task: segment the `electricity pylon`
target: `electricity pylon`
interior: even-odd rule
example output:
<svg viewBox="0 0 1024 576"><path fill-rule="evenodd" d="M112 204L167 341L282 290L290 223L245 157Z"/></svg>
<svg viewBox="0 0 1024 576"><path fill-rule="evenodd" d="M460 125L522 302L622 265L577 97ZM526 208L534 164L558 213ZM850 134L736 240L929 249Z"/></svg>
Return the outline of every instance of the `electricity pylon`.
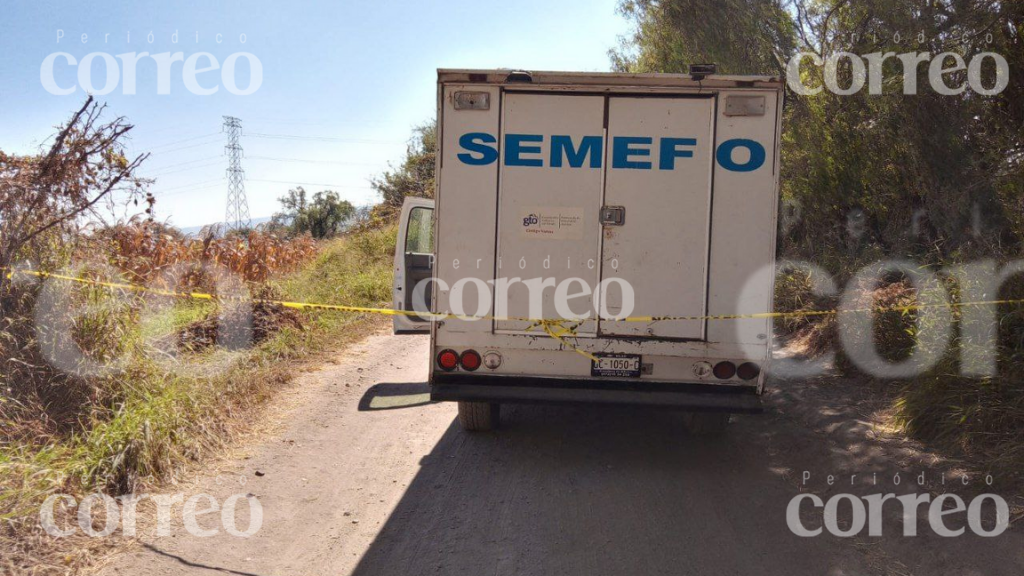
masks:
<svg viewBox="0 0 1024 576"><path fill-rule="evenodd" d="M241 166L241 159L243 152L240 142L241 130L241 119L224 115L224 131L227 135L228 141L225 150L228 160L227 176L228 186L226 217L225 221L228 229L251 229L251 222L245 189L244 176L244 171Z"/></svg>

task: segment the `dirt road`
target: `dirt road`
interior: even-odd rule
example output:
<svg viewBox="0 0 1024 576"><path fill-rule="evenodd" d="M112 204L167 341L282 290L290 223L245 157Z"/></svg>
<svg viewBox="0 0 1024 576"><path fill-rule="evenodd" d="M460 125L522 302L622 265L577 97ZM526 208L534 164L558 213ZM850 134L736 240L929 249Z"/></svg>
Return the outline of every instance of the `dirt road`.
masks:
<svg viewBox="0 0 1024 576"><path fill-rule="evenodd" d="M923 519L917 537L904 538L900 522L885 520L885 538L796 537L786 526L786 506L802 490L821 495L924 492L906 479L920 473L953 472L953 468L904 444L873 438L870 422L857 415L858 404L824 406L813 390L785 389L773 395L767 415L735 418L725 439L710 441L689 437L675 413L615 408L506 407L500 432L468 435L457 426L454 404L426 404L427 338L375 336L347 351L338 364L301 377L298 400L284 417L282 429L191 490L224 498L240 490L258 497L264 511L262 530L247 540L224 534L199 539L180 529L164 539L145 534L140 550L122 557L103 572L108 575L227 574L262 576L466 574L508 575L755 574L763 575L942 574L1024 574L1024 545L1016 525L997 538L934 536ZM829 473L841 478L857 473L856 485L826 485ZM905 481L895 488L890 477L901 470ZM864 482L874 472L877 487ZM802 486L805 470L812 478Z"/></svg>

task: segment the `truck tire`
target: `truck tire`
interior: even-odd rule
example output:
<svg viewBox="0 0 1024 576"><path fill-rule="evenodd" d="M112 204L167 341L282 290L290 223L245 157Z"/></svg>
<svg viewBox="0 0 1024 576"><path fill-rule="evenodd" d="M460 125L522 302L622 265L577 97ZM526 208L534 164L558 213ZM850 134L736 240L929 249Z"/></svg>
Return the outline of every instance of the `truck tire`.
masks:
<svg viewBox="0 0 1024 576"><path fill-rule="evenodd" d="M702 412L691 412L684 415L684 423L691 435L702 437L717 437L723 435L730 418L730 413Z"/></svg>
<svg viewBox="0 0 1024 576"><path fill-rule="evenodd" d="M466 431L488 431L497 427L499 421L500 407L497 403L476 402L458 401L458 418L461 425Z"/></svg>

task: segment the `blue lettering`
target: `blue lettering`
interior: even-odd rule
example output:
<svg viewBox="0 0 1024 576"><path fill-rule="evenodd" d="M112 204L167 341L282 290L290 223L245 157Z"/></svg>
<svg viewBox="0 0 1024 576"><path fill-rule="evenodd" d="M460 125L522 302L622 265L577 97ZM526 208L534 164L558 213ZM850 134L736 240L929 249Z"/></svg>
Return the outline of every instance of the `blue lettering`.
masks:
<svg viewBox="0 0 1024 576"><path fill-rule="evenodd" d="M539 154L541 150L540 146L521 146L525 142L535 142L539 143L543 141L543 135L517 134L505 134L505 160L504 162L506 166L534 166L538 167L543 166L543 161L539 158L522 158L521 154Z"/></svg>
<svg viewBox="0 0 1024 576"><path fill-rule="evenodd" d="M566 165L573 168L583 167L600 168L604 159L603 136L582 136L577 147L570 135L552 135L550 141L549 165L558 169ZM745 139L732 139L719 144L715 154L716 162L727 170L738 172L750 172L761 168L766 161L766 151L763 145L753 140ZM638 159L638 157L650 158L653 137L616 136L613 140L611 169L652 169L652 161ZM543 167L542 145L545 136L536 134L505 134L505 166ZM461 135L458 143L464 151L457 155L458 159L465 164L481 166L494 163L500 155L495 136L484 132L472 132ZM697 139L665 137L660 139L658 169L663 170L675 170L676 158L693 158ZM750 157L742 164L733 160L734 152L738 148L746 148Z"/></svg>
<svg viewBox="0 0 1024 576"><path fill-rule="evenodd" d="M470 153L461 153L457 156L463 163L471 165L486 165L494 162L498 157L498 153L495 147L486 145L489 143L493 144L497 142L496 138L492 134L478 132L464 134L459 138L459 145Z"/></svg>
<svg viewBox="0 0 1024 576"><path fill-rule="evenodd" d="M666 137L661 139L660 147L659 170L673 170L675 166L675 158L679 157L686 158L692 158L694 154L692 150L679 150L678 146L696 146L697 140L692 138L670 138Z"/></svg>
<svg viewBox="0 0 1024 576"><path fill-rule="evenodd" d="M718 148L716 155L716 159L719 164L727 170L739 172L748 172L753 171L759 168L764 164L766 157L766 152L763 146L755 141L747 139L733 139L722 143ZM749 152L749 158L747 162L743 164L739 164L733 161L732 157L733 151L737 148L746 148Z"/></svg>
<svg viewBox="0 0 1024 576"><path fill-rule="evenodd" d="M653 139L649 137L636 137L616 136L613 142L613 158L612 167L618 169L622 168L629 169L651 169L651 162L639 161L635 162L630 160L630 156L650 156L650 149L642 148L631 148L631 144L643 144L650 145Z"/></svg>
<svg viewBox="0 0 1024 576"><path fill-rule="evenodd" d="M553 135L551 138L550 167L562 167L563 155L565 156L570 167L577 168L581 167L587 155L590 157L589 168L601 168L602 145L603 139L599 136L586 136L582 138L579 149L573 149L571 136L563 135Z"/></svg>

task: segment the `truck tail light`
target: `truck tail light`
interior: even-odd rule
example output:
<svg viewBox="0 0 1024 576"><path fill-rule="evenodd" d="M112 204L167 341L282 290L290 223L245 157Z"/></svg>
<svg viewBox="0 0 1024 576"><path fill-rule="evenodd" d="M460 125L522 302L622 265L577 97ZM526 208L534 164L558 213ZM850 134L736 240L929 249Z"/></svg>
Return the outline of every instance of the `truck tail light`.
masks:
<svg viewBox="0 0 1024 576"><path fill-rule="evenodd" d="M760 373L760 367L758 364L751 362L747 362L740 365L737 369L737 375L744 380L752 380L757 378Z"/></svg>
<svg viewBox="0 0 1024 576"><path fill-rule="evenodd" d="M447 349L439 352L437 361L440 368L446 371L453 371L458 365L459 361L459 357L455 351L450 349Z"/></svg>
<svg viewBox="0 0 1024 576"><path fill-rule="evenodd" d="M722 380L727 380L732 378L736 373L736 367L734 363L727 361L723 361L715 365L713 371L715 378Z"/></svg>
<svg viewBox="0 0 1024 576"><path fill-rule="evenodd" d="M467 350L462 353L459 361L463 369L469 371L475 371L480 367L482 362L481 357L475 350Z"/></svg>

